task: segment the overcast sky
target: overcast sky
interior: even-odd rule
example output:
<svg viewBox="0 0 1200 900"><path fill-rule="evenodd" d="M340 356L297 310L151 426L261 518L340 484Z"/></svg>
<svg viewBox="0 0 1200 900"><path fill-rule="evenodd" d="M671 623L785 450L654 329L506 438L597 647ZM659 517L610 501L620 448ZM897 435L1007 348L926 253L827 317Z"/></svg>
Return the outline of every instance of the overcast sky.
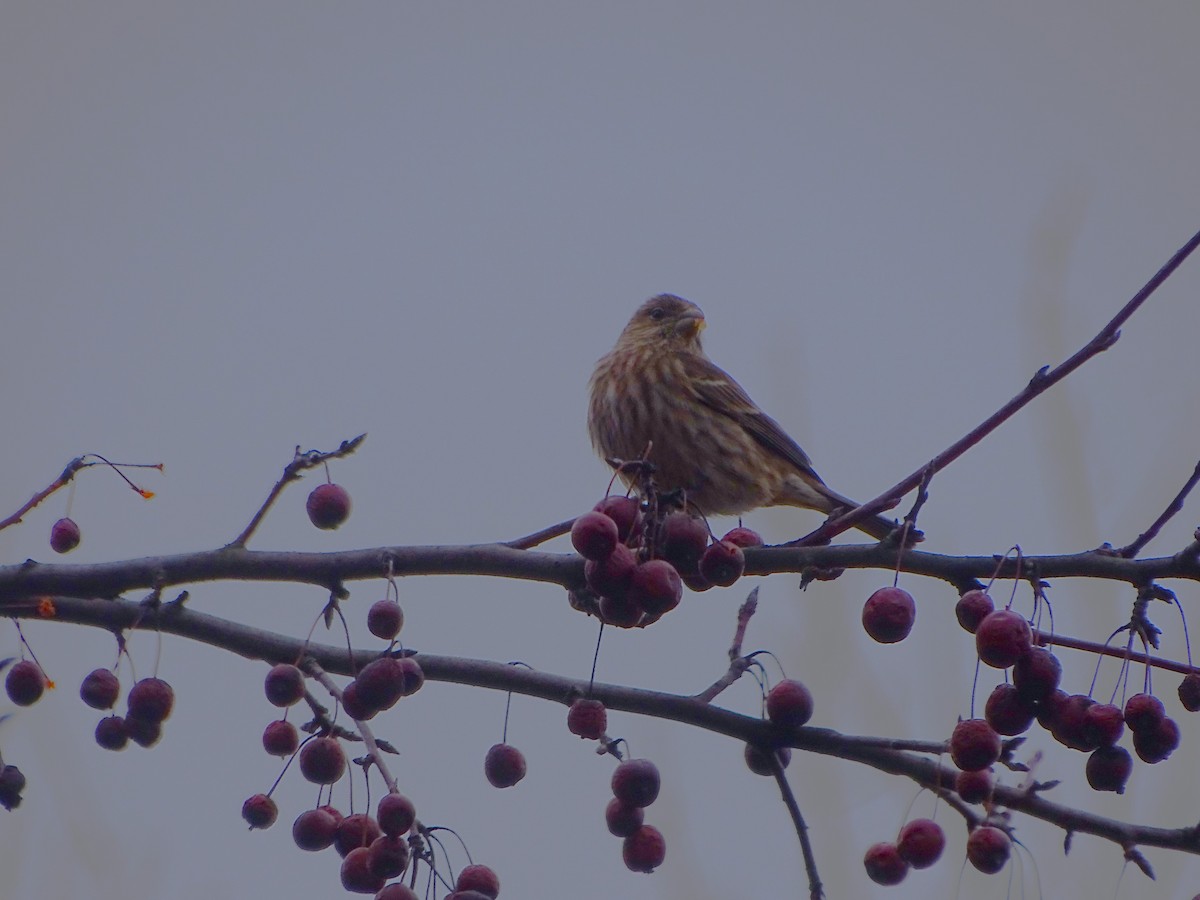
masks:
<svg viewBox="0 0 1200 900"><path fill-rule="evenodd" d="M310 482L290 489L254 546L314 550L507 539L586 510L606 489L583 426L587 377L639 301L666 290L694 299L707 313L706 348L802 443L829 484L849 496L871 497L913 470L1020 389L1036 369L1073 353L1200 225L1199 8L1194 2L836 3L54 3L7 0L0 8L0 412L7 436L0 515L15 508L80 452L167 464L147 504L100 470L84 474L70 503L84 540L68 561L85 562L212 548L237 535L297 446L328 448L365 430L369 441L333 473L354 495L352 519L337 533L316 532L302 512ZM23 808L0 818L0 893L5 899L337 897L337 859L294 848L289 823L313 798L298 775L284 779L276 828L248 835L238 815L244 797L268 789L278 771L258 742L272 711L261 694L262 666L167 638L158 671L175 685L179 705L158 748L106 754L91 741L96 716L75 695L81 676L114 657L110 635L36 623L26 633L60 689L0 726L0 748L30 779ZM427 822L452 826L501 876L504 897L720 898L803 894L801 857L774 785L743 770L739 745L681 727L614 714L610 727L663 770L663 795L647 817L667 835L667 862L653 877L629 874L602 822L611 765L566 731L562 707L516 697L508 735L529 757L529 777L510 792L486 787L481 757L500 736L504 696L432 683L376 729L403 750L395 770ZM930 549L948 553L1069 552L1130 540L1157 515L1200 458L1195 402L1200 259L1162 288L1115 346L935 479L922 521ZM746 649L768 648L816 694L816 724L856 733L938 739L969 709L974 652L945 585L905 577L919 604L918 627L906 643L883 649L860 634L860 603L889 576L868 571L799 593L795 576L766 579ZM1200 889L1200 862L1149 851L1159 883L1127 871L1114 846L1081 836L1064 861L1061 833L1017 817L1028 849L1010 879L960 871L964 835L948 808L937 811L951 842L941 864L888 891L867 882L860 863L866 846L895 836L916 789L838 761L796 757L790 771L831 897L1006 897L1050 895L1187 898ZM553 587L428 577L400 584L411 646L587 677L596 630ZM647 632L606 637L599 678L691 694L721 673L743 585L695 596ZM1087 792L1081 755L1060 753L1037 731L1029 746L1050 751L1036 775L1064 780L1055 798L1133 821L1178 826L1198 821L1200 726L1183 718L1184 747L1162 767L1139 766L1125 798ZM194 608L303 636L326 598L304 587L204 585L192 590ZM1127 619L1131 593L1106 584L1062 583L1051 589L1058 629L1099 640ZM49 525L68 509L64 493L0 535L0 561L49 560ZM820 519L799 510L748 517L773 542L797 536ZM1147 553L1174 553L1200 520L1195 500ZM364 611L385 586L356 584L347 609L365 646ZM1093 661L1064 651L1070 690L1087 691ZM154 670L157 644L145 634L131 641L139 675ZM1163 606L1164 653L1184 656L1177 615ZM721 703L755 712L754 685L742 684ZM1197 634L1198 590L1178 585ZM12 627L0 631L0 656L19 647ZM1096 693L1111 693L1116 670L1104 666ZM1173 678L1155 682L1172 704ZM911 814L934 810L924 793Z"/></svg>

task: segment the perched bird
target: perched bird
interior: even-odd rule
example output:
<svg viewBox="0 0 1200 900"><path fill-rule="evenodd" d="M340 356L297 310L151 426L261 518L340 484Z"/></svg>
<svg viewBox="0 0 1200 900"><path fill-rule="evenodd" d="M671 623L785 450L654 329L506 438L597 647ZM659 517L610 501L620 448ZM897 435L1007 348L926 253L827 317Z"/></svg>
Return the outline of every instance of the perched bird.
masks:
<svg viewBox="0 0 1200 900"><path fill-rule="evenodd" d="M806 452L769 416L761 410L734 379L708 359L701 346L700 333L706 325L703 313L693 302L664 293L645 302L627 323L612 351L599 360L591 379L588 424L592 443L601 456L637 461L650 446L648 461L655 465L655 481L660 490L684 489L688 501L705 514L740 514L759 507L787 505L827 512L859 505L829 488L816 473ZM875 538L883 538L897 526L879 515L857 525Z"/></svg>

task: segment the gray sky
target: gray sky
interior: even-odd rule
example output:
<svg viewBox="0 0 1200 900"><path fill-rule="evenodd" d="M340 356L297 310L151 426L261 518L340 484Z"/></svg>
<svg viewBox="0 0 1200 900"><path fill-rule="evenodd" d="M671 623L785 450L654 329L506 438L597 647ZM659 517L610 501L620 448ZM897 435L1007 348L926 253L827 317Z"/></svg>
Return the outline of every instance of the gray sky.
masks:
<svg viewBox="0 0 1200 900"><path fill-rule="evenodd" d="M0 378L7 435L2 509L13 509L81 451L167 464L146 504L102 472L86 473L70 508L84 535L72 563L212 548L238 533L296 446L327 448L365 430L370 440L333 475L354 494L354 515L338 533L316 533L302 513L308 483L289 492L254 543L261 548L326 549L507 539L587 509L608 480L582 426L587 376L636 305L653 292L676 291L704 307L707 348L802 444L838 491L865 498L897 481L1087 339L1198 226L1197 7L1193 2L952 4L637 3L55 4L10 0L0 10ZM0 819L4 898L337 896L337 860L293 848L289 824L313 797L296 775L280 787L281 823L268 833L244 833L239 806L278 773L258 744L272 711L260 693L262 667L168 638L159 671L176 686L179 708L154 751L101 752L90 739L96 716L76 699L79 678L114 655L110 636L35 624L26 632L60 689L0 727L3 753L31 779L24 808ZM427 822L450 825L501 875L504 897L730 898L801 889L801 858L772 784L747 773L730 741L617 714L610 727L661 766L665 789L647 817L667 834L667 863L652 877L628 874L602 823L611 765L565 731L562 708L516 697L509 736L529 757L530 776L511 792L486 787L481 756L500 735L504 696L431 683L378 726L404 752L395 769ZM1200 458L1193 390L1200 261L1190 262L1128 326L1120 343L935 480L923 521L931 550L1063 552L1128 541L1154 518ZM917 629L905 644L881 649L860 634L859 606L885 573L854 573L799 595L794 577L767 579L747 648L768 647L816 693L816 723L854 732L934 739L968 711L974 654L944 585L904 578L920 603ZM943 807L951 844L940 865L889 891L865 881L861 852L898 830L915 789L835 761L797 758L790 769L831 897L1036 897L1035 866L1046 894L1111 896L1123 862L1113 846L1080 837L1064 862L1060 834L1020 818L1017 832L1032 851L1009 880L959 871L964 835ZM412 646L587 676L595 631L554 588L445 578L401 583ZM696 596L648 632L606 637L600 679L692 693L718 676L746 584ZM1172 826L1196 822L1198 725L1183 717L1184 749L1156 770L1139 765L1126 798L1090 795L1080 754L1063 755L1038 731L1030 746L1050 751L1037 776L1064 779L1055 796L1112 815ZM309 588L209 585L192 592L195 608L302 635L325 599ZM1051 591L1059 630L1097 640L1126 620L1130 594L1103 584L1061 583ZM1150 851L1159 883L1126 872L1115 897L1190 897L1200 886L1200 863ZM0 559L50 558L45 536L67 502L59 496L0 537ZM772 540L790 539L818 521L788 510L749 517ZM1173 553L1196 526L1195 503L1149 551ZM381 583L357 585L348 606L359 636ZM1064 654L1070 689L1086 691L1092 662ZM1166 654L1183 656L1176 618L1162 608ZM155 640L132 640L139 675L154 669ZM746 683L721 701L752 713L755 693ZM1195 624L1196 590L1184 585L1181 597ZM1097 693L1111 692L1115 669L1103 667ZM18 648L12 628L0 636L4 656Z"/></svg>

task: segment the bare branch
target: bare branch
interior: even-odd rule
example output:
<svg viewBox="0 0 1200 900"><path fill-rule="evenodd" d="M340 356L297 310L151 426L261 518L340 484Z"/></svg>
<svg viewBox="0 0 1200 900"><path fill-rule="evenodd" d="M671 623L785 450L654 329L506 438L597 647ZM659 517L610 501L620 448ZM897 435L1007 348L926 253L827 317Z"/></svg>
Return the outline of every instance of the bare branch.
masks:
<svg viewBox="0 0 1200 900"><path fill-rule="evenodd" d="M1154 292L1200 245L1200 232L1196 232L1167 262L1118 312L1097 334L1073 355L1053 369L1045 367L1034 374L1024 389L968 433L956 441L920 468L880 495L854 509L826 522L820 528L796 542L807 546L824 543L860 522L895 506L903 496L920 484L927 470L939 472L981 441L1034 399L1100 353L1108 349L1118 340L1121 327Z"/></svg>

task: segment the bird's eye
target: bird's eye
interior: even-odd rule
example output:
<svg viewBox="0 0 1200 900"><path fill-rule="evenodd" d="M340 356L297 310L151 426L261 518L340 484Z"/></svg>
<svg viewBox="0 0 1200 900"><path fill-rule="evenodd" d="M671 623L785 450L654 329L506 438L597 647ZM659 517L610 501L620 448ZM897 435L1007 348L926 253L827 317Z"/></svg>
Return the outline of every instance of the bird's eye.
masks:
<svg viewBox="0 0 1200 900"><path fill-rule="evenodd" d="M649 313L650 318L656 321L660 321L666 317L666 311L661 307L655 307L650 310Z"/></svg>

